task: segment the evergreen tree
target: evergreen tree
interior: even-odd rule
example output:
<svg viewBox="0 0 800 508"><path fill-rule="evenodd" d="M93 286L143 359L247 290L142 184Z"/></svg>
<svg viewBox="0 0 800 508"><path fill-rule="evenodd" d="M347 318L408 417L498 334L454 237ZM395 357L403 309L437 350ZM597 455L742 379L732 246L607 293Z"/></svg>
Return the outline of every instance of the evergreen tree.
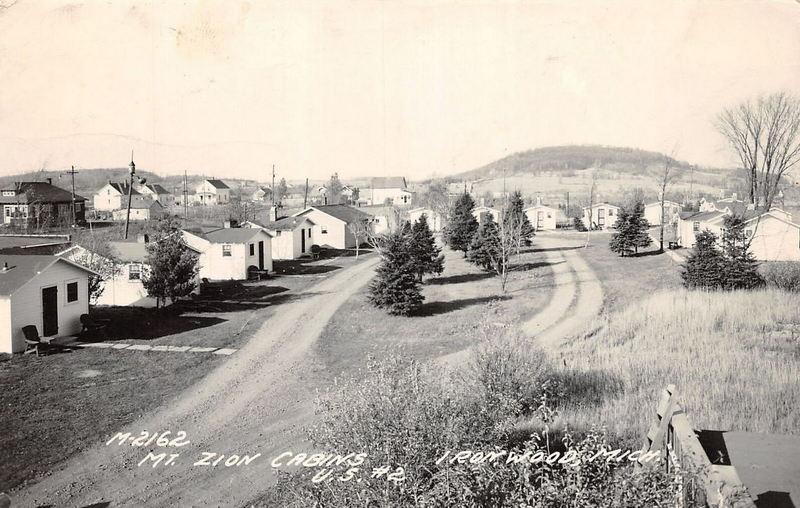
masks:
<svg viewBox="0 0 800 508"><path fill-rule="evenodd" d="M411 231L411 249L418 277L418 281L422 282L424 274L442 274L444 267L444 257L441 253L441 249L436 245L434 236L427 223L427 214L422 214L414 224Z"/></svg>
<svg viewBox="0 0 800 508"><path fill-rule="evenodd" d="M471 196L465 192L456 200L451 209L448 218L448 224L444 231L444 241L451 249L463 251L466 258L470 244L478 229L478 223L472 213L475 207L475 203Z"/></svg>
<svg viewBox="0 0 800 508"><path fill-rule="evenodd" d="M681 274L685 287L689 288L714 289L720 289L724 287L725 260L722 253L717 247L717 236L710 231L706 230L697 233L695 237L696 243L693 251L689 256L684 264L684 268Z"/></svg>
<svg viewBox="0 0 800 508"><path fill-rule="evenodd" d="M424 299L417 280L415 263L411 251L410 235L404 233L403 229L390 233L384 238L380 250L382 260L376 271L377 275L369 287L369 301L377 307L386 309L389 314L400 315L410 315L419 308Z"/></svg>
<svg viewBox="0 0 800 508"><path fill-rule="evenodd" d="M496 271L501 260L501 251L502 245L497 223L489 216L481 225L477 233L470 244L468 256L468 260L474 264L488 271Z"/></svg>
<svg viewBox="0 0 800 508"><path fill-rule="evenodd" d="M515 235L517 243L517 253L522 244L530 245L531 239L535 234L535 230L524 211L524 202L521 192L517 190L512 193L505 211L502 218L506 221L505 225L508 231Z"/></svg>
<svg viewBox="0 0 800 508"><path fill-rule="evenodd" d="M181 297L188 296L196 287L195 281L198 271L196 254L184 244L177 221L171 217L165 217L159 221L153 241L147 245L147 263L149 267L149 272L142 282L149 296L156 298L157 304L165 302L167 298L172 302Z"/></svg>
<svg viewBox="0 0 800 508"><path fill-rule="evenodd" d="M722 241L722 250L725 261L724 284L724 289L753 289L763 285L764 281L758 271L758 265L753 254L749 252L749 244L744 231L745 222L741 216L730 215L725 217Z"/></svg>
<svg viewBox="0 0 800 508"><path fill-rule="evenodd" d="M647 231L650 226L648 222L644 217L644 204L640 199L631 204L621 207L615 224L616 232L613 234L609 244L610 249L624 257L633 253L638 253L638 249L648 246L653 242Z"/></svg>

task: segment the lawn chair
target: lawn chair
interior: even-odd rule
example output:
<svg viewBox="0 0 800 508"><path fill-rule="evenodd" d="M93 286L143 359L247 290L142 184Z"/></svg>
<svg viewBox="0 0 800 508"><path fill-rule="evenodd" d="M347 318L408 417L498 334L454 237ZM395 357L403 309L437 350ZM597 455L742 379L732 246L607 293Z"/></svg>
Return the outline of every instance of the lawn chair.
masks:
<svg viewBox="0 0 800 508"><path fill-rule="evenodd" d="M82 329L80 333L81 338L91 336L95 338L102 336L102 338L107 338L106 330L108 321L92 319L88 314L82 314L80 317L80 321L82 325Z"/></svg>
<svg viewBox="0 0 800 508"><path fill-rule="evenodd" d="M27 325L22 328L26 344L26 349L24 354L35 353L38 358L40 350L44 353L52 345L42 340L35 325Z"/></svg>

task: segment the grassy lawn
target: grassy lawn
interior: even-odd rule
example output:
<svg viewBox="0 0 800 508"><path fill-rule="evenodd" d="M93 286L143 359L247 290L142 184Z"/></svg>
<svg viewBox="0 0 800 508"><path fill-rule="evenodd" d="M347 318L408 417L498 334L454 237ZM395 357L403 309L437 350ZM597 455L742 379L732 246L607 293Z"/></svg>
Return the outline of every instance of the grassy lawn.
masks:
<svg viewBox="0 0 800 508"><path fill-rule="evenodd" d="M489 312L496 314L498 323L508 323L527 318L544 307L551 292L552 270L544 261L543 253L524 252L517 263L522 268L512 274L505 295L501 291L499 279L467 262L461 253L445 249L445 272L440 276L426 279L423 287L424 303L417 316L406 317L389 315L383 310L375 308L367 301L367 287L346 301L329 324L317 344L317 352L328 373L334 376L364 365L370 353L381 356L394 347L403 347L411 355L424 361L464 349L473 343L473 331Z"/></svg>
<svg viewBox="0 0 800 508"><path fill-rule="evenodd" d="M652 294L654 290L682 287L680 268L668 255L658 252L658 245L654 243L651 247L641 250L637 256L623 258L610 250L608 246L612 233L608 232L592 232L589 247L585 249L578 249L581 255L595 272L602 285L604 293L604 311L608 312L622 309ZM585 238L584 232L580 237Z"/></svg>
<svg viewBox="0 0 800 508"><path fill-rule="evenodd" d="M0 402L4 409L0 417L0 454L3 458L3 466L0 470L0 492L21 487L75 454L98 443L108 434L146 413L167 403L224 361L226 357L207 353L114 350L85 348L38 357L31 355L0 356ZM349 266L355 261L353 255L310 262L275 262L280 274L265 281L244 283L222 283L220 295L159 310L129 307L99 307L92 309L92 316L111 319L107 341L137 344L240 348L282 304L291 301L297 292L319 281L324 274Z"/></svg>

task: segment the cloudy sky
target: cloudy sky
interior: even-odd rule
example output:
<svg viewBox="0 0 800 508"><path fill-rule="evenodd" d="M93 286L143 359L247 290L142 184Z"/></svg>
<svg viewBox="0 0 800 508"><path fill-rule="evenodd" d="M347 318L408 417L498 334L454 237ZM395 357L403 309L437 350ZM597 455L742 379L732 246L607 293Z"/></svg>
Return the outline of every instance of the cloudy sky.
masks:
<svg viewBox="0 0 800 508"><path fill-rule="evenodd" d="M0 0L0 175L45 168L125 167L134 148L138 167L166 174L188 171L211 175L264 178L273 163L286 178L394 174L415 178L471 169L515 151L556 144L606 144L672 152L682 159L705 166L733 163L710 121L720 108L750 96L777 90L800 91L800 3L794 0L581 2L575 1L369 1L167 2Z"/></svg>

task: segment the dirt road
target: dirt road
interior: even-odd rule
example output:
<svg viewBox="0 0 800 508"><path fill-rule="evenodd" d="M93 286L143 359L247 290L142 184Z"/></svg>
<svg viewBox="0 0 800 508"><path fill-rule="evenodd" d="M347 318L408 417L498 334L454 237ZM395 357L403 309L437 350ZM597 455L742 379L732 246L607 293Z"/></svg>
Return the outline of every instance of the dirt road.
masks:
<svg viewBox="0 0 800 508"><path fill-rule="evenodd" d="M554 267L554 293L547 307L521 326L527 336L536 337L537 343L547 348L557 347L560 342L572 335L581 331L591 319L598 315L602 307L603 297L602 287L595 273L581 256L583 239L555 234L545 233L536 236L536 246L544 251L548 262Z"/></svg>
<svg viewBox="0 0 800 508"><path fill-rule="evenodd" d="M313 415L314 366L311 348L332 316L344 301L371 279L378 258L374 256L354 266L335 274L302 292L295 301L283 305L273 318L269 319L247 344L215 370L168 405L140 418L121 431L138 437L142 431L155 432L185 431L190 444L181 447L133 446L127 442L123 445L98 443L86 452L66 463L65 467L15 496L13 506L85 506L100 502L104 506L239 506L254 498L274 481L275 474L270 465L271 460L282 452L308 450L299 428ZM167 456L155 468L153 459L137 466L150 453L178 454L171 465L165 465ZM203 451L226 456L215 465L193 465L205 457ZM241 465L224 466L231 455L239 455ZM241 458L261 454L245 466ZM216 455L207 462L213 463L220 455Z"/></svg>

